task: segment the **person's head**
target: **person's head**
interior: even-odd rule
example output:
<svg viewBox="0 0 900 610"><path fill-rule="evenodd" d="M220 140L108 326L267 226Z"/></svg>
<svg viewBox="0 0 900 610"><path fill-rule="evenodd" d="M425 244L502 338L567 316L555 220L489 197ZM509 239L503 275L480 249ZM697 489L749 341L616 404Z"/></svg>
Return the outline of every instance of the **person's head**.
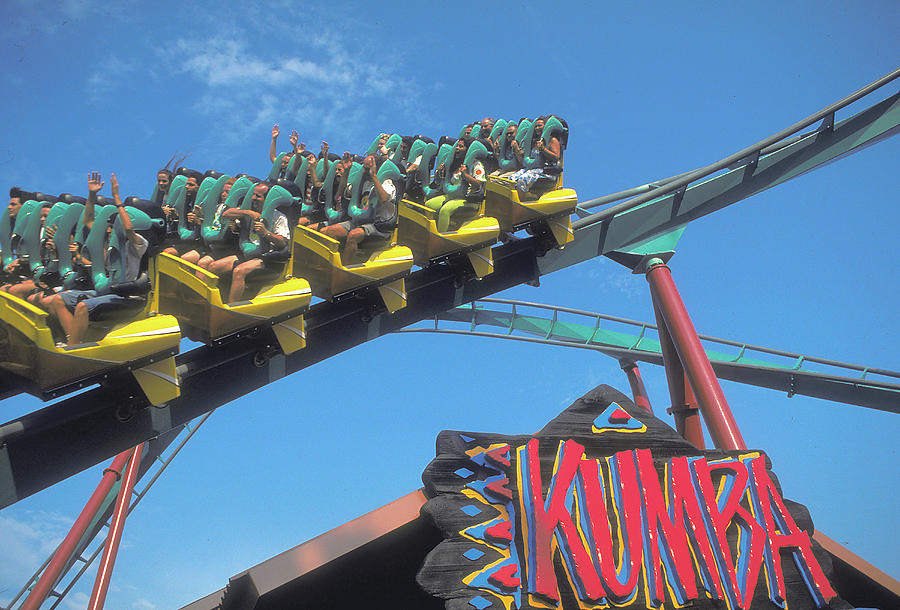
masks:
<svg viewBox="0 0 900 610"><path fill-rule="evenodd" d="M186 201L190 203L194 202L200 185L203 179L203 175L196 171L192 170L184 170L183 173L186 178L186 180L184 188Z"/></svg>
<svg viewBox="0 0 900 610"><path fill-rule="evenodd" d="M262 210L265 199L270 187L267 183L258 183L253 189L251 199L251 209L257 212L261 212Z"/></svg>
<svg viewBox="0 0 900 610"><path fill-rule="evenodd" d="M42 225L44 223L48 215L50 210L54 204L51 202L46 201L41 204L40 216Z"/></svg>
<svg viewBox="0 0 900 610"><path fill-rule="evenodd" d="M467 146L466 142L463 138L459 138L456 142L454 146L454 154L457 155L464 154Z"/></svg>
<svg viewBox="0 0 900 610"><path fill-rule="evenodd" d="M224 203L226 200L233 184L234 184L237 178L233 177L228 179L225 183L223 187L222 193L220 194L219 203Z"/></svg>
<svg viewBox="0 0 900 610"><path fill-rule="evenodd" d="M12 187L10 190L10 195L8 207L10 219L15 218L21 208L23 199L21 191L16 187Z"/></svg>
<svg viewBox="0 0 900 610"><path fill-rule="evenodd" d="M545 123L545 117L540 117L535 120L534 125L534 133L535 137L541 136Z"/></svg>
<svg viewBox="0 0 900 610"><path fill-rule="evenodd" d="M405 159L408 155L412 145L414 138L410 136L403 136L401 140L400 147L400 151L401 157Z"/></svg>
<svg viewBox="0 0 900 610"><path fill-rule="evenodd" d="M160 170L157 175L157 187L159 192L163 193L167 193L171 182L171 177L172 173L168 170Z"/></svg>
<svg viewBox="0 0 900 610"><path fill-rule="evenodd" d="M473 125L467 125L464 130L464 135L466 136L470 136L473 128Z"/></svg>
<svg viewBox="0 0 900 610"><path fill-rule="evenodd" d="M485 136L489 135L494 125L494 120L490 117L485 117L481 122L481 126L482 134Z"/></svg>
<svg viewBox="0 0 900 610"><path fill-rule="evenodd" d="M282 155L281 163L281 167L285 170L288 166L288 165L293 157L293 153L286 153Z"/></svg>
<svg viewBox="0 0 900 610"><path fill-rule="evenodd" d="M189 176L185 184L185 189L189 195L195 195L197 190L199 187L199 183L197 178L193 176Z"/></svg>
<svg viewBox="0 0 900 610"><path fill-rule="evenodd" d="M510 122L506 129L506 135L508 140L513 140L516 136L518 127L516 123Z"/></svg>

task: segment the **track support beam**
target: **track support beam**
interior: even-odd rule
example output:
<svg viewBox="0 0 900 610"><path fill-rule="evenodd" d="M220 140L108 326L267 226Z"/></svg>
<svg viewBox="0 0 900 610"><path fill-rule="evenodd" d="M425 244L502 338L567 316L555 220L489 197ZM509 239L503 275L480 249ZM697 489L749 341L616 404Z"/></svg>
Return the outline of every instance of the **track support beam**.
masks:
<svg viewBox="0 0 900 610"><path fill-rule="evenodd" d="M647 412L652 414L652 409L647 391L645 386L638 366L634 361L626 359L620 359L619 363L627 377L632 391L634 403L639 408Z"/></svg>
<svg viewBox="0 0 900 610"><path fill-rule="evenodd" d="M133 490L138 477L138 473L144 446L143 442L134 448L117 498L108 535L88 606L88 610L101 610L104 606L126 518L128 514Z"/></svg>
<svg viewBox="0 0 900 610"><path fill-rule="evenodd" d="M45 600L65 569L76 550L78 543L97 514L116 482L121 478L121 474L132 451L127 450L118 454L108 468L104 470L101 480L67 535L54 554L49 564L22 605L20 610L38 610Z"/></svg>
<svg viewBox="0 0 900 610"><path fill-rule="evenodd" d="M673 280L669 267L661 259L650 259L647 263L646 276L653 300L657 304L691 387L695 395L713 441L717 448L728 450L743 450L746 445L708 358Z"/></svg>

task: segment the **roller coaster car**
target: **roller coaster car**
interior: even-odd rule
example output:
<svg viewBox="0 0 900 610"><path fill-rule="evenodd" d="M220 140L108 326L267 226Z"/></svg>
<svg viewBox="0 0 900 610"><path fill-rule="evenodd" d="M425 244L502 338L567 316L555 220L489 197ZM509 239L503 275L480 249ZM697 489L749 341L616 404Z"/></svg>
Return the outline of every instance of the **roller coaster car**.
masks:
<svg viewBox="0 0 900 610"><path fill-rule="evenodd" d="M261 326L271 326L284 353L288 354L305 347L305 328L302 314L309 308L311 294L309 285L305 280L287 275L290 265L286 263L290 250L290 243L283 251L259 254L267 262L266 269L247 277L247 289L255 292L253 298L227 303L227 292L218 276L180 258L164 253L158 255L160 298L160 311L170 313L178 318L189 338L207 343L219 342L226 337L238 335L244 330ZM227 176L205 178L198 194L199 205L203 211L203 222L199 230L206 244L221 244L228 238L229 222L221 223L216 211ZM271 186L263 205L262 218L270 227L276 208L287 213L295 201L290 192L281 186ZM254 183L249 178L243 177L235 181L224 204L226 208L238 205L249 210ZM245 258L254 258L259 247L245 230L239 242Z"/></svg>
<svg viewBox="0 0 900 610"><path fill-rule="evenodd" d="M512 232L536 223L544 225L554 239L557 246L564 246L574 239L571 216L577 204L577 193L572 189L562 187L562 168L547 168L558 171L556 178L543 184L541 179L530 192L524 192L517 189L514 181L499 176L489 176L486 186L485 207L485 214L498 220L501 231ZM557 136L563 143L566 129L558 119L552 117L547 120L542 134L545 144L549 144L550 137ZM525 158L526 167L540 167L540 159ZM520 132L517 137L524 132L529 132L533 129L530 124L523 130L520 123ZM523 142L531 141L527 133L523 138Z"/></svg>
<svg viewBox="0 0 900 610"><path fill-rule="evenodd" d="M558 246L564 246L574 239L571 216L577 204L577 193L571 188L555 188L543 194L524 193L516 188L516 183L505 178L490 176L487 181L484 214L497 219L501 231L513 232L536 223L544 223Z"/></svg>
<svg viewBox="0 0 900 610"><path fill-rule="evenodd" d="M328 236L303 226L296 226L294 230L292 264L292 274L301 276L309 282L313 295L333 302L352 295L357 295L376 287L385 306L391 313L406 306L405 276L410 272L413 263L413 255L409 248L397 245L396 229L388 240L367 239L360 244L356 260L343 260L341 243ZM349 171L348 182L352 194L349 206L351 217L363 219L370 214L374 214L374 208L361 200L360 193L365 191L365 178L362 166L355 162ZM385 161L377 173L378 179L382 181L391 178L398 184L402 175L392 161Z"/></svg>
<svg viewBox="0 0 900 610"><path fill-rule="evenodd" d="M6 293L0 293L0 368L16 380L9 384L46 400L127 371L133 376L151 404L161 404L180 395L174 359L181 337L176 318L158 314L158 293L155 289L156 270L153 258L149 257L147 273L136 282L114 283L123 271L122 250L128 240L117 218L108 242L107 269L94 273L107 279L98 288L98 292L118 294L129 300L125 307L93 315L83 343L71 347L58 344L48 312ZM114 205L95 208L95 222L84 245L102 253L105 244L108 220L117 214ZM149 231L156 221L135 207L126 207L137 231ZM101 255L93 258L97 261L105 260Z"/></svg>
<svg viewBox="0 0 900 610"><path fill-rule="evenodd" d="M483 193L477 193L468 197L452 215L449 229L443 232L438 229L438 212L427 206L406 199L401 202L399 213L399 229L400 243L407 246L412 250L415 263L424 267L432 263L462 256L467 257L477 277L483 277L493 272L491 246L498 241L500 228L495 219L485 215ZM471 168L477 160L486 160L490 153L481 142L476 141L469 146L464 163ZM443 189L446 193L451 186L444 184ZM449 164L449 158L444 162Z"/></svg>

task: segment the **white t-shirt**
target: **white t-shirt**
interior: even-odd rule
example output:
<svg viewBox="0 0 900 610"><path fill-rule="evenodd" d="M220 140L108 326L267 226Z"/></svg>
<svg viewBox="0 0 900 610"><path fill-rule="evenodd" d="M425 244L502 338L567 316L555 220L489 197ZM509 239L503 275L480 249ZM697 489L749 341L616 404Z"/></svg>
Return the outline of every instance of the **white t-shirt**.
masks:
<svg viewBox="0 0 900 610"><path fill-rule="evenodd" d="M277 210L273 210L273 228L270 230L275 234L290 240L290 229L287 217L285 214ZM249 241L255 245L260 244L260 238L259 234L252 230L252 224L248 237Z"/></svg>
<svg viewBox="0 0 900 610"><path fill-rule="evenodd" d="M366 187L361 194L360 203L360 207L364 209L368 208L370 196L374 190L374 183L368 182ZM396 188L392 180L388 179L382 182L382 186L389 196L388 201L383 203L389 203L394 201L396 197ZM374 203L381 203L376 194Z"/></svg>
<svg viewBox="0 0 900 610"><path fill-rule="evenodd" d="M122 254L125 277L115 281L119 282L130 282L136 280L140 273L140 266L142 257L146 252L149 246L148 240L139 234L136 234L138 239L138 245L129 239L125 239L127 244Z"/></svg>

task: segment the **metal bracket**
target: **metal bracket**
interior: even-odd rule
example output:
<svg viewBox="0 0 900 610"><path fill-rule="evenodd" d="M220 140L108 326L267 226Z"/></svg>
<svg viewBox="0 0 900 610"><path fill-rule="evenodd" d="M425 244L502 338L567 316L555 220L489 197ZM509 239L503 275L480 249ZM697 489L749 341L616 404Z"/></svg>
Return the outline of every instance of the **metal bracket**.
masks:
<svg viewBox="0 0 900 610"><path fill-rule="evenodd" d="M699 408L689 403L685 403L678 405L673 405L666 410L667 413L671 415L684 413L687 414L695 413L699 411Z"/></svg>
<svg viewBox="0 0 900 610"><path fill-rule="evenodd" d="M834 111L824 118L821 124L817 129L818 132L832 132L834 129L835 115Z"/></svg>

